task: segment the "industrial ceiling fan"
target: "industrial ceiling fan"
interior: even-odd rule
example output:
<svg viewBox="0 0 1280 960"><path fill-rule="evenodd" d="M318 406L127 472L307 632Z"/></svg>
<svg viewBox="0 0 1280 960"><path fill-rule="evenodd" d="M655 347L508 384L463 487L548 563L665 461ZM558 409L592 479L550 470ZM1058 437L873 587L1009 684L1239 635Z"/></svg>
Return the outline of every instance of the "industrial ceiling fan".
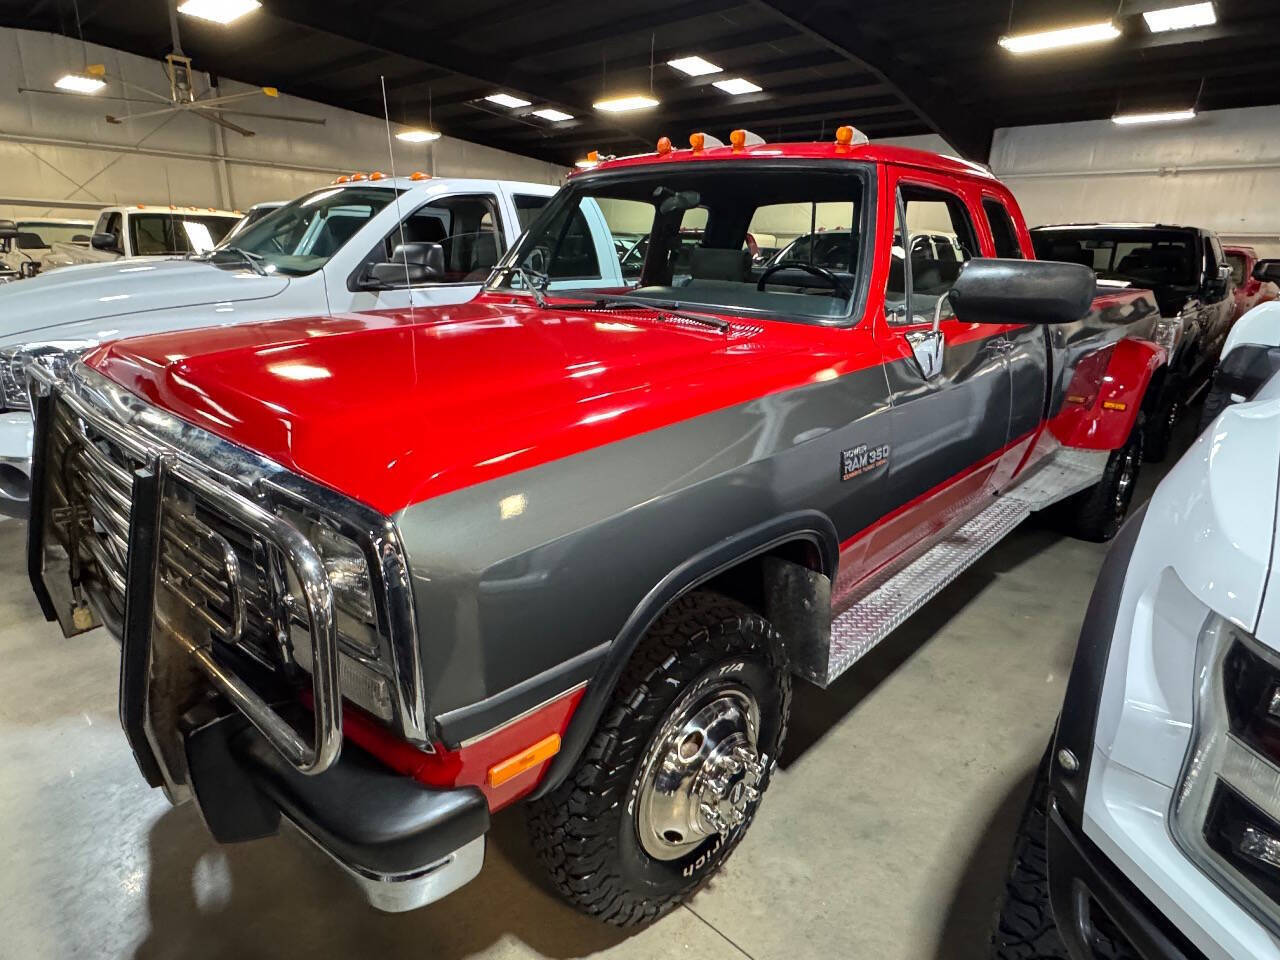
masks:
<svg viewBox="0 0 1280 960"><path fill-rule="evenodd" d="M125 89L145 95L166 105L159 108L122 116L106 115L108 123L119 124L181 112L194 113L213 124L247 137L255 136L255 132L227 118L227 114L320 125L325 123L325 119L249 112L225 109L226 105L262 96L276 98L280 95L276 88L266 86L236 94L218 95L216 82L203 94L196 94L192 59L184 54L181 44L175 0L167 2L173 51L164 58L164 69L169 81L168 95L115 78ZM105 77L105 69L98 66L87 68L90 74L101 79Z"/></svg>

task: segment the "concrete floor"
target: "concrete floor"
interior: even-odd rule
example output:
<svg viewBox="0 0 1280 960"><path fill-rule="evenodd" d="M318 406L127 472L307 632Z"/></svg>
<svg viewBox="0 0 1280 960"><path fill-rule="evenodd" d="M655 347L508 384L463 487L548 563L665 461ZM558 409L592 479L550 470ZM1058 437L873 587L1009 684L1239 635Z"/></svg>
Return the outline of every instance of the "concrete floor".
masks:
<svg viewBox="0 0 1280 960"><path fill-rule="evenodd" d="M293 834L236 847L214 847L193 808L174 808L143 784L116 720L118 647L100 631L67 641L41 618L24 576L22 523L0 523L0 958L57 958L356 957L505 958L605 956L613 958L974 958L984 955L1013 830L1059 707L1078 631L1105 548L1061 538L1033 520L1009 537L827 692L799 683L785 756L754 826L721 873L690 903L647 930L626 934L579 916L546 891L525 841L518 808L497 815L481 877L446 900L413 914L390 916L374 913L320 854ZM1138 496L1146 498L1162 470L1146 467Z"/></svg>

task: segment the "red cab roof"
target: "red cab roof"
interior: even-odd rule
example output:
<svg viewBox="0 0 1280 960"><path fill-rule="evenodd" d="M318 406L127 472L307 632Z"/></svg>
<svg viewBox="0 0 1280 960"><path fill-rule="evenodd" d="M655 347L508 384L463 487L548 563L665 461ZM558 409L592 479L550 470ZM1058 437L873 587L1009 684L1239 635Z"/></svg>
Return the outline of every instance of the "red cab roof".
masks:
<svg viewBox="0 0 1280 960"><path fill-rule="evenodd" d="M791 143L766 143L737 147L730 146L710 147L696 151L690 148L672 150L664 154L650 153L617 158L603 158L594 166L572 172L571 177L602 171L641 166L677 163L734 160L806 159L811 160L841 160L904 165L955 175L974 176L992 180L996 179L986 166L959 158L911 148L867 143L846 146L832 142L795 142Z"/></svg>

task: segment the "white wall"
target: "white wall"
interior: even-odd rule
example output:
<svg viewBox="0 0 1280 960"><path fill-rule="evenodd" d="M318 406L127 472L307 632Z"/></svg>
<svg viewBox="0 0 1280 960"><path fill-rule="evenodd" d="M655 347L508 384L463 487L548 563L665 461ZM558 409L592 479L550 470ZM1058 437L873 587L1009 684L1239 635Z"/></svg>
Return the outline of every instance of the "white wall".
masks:
<svg viewBox="0 0 1280 960"><path fill-rule="evenodd" d="M86 55L80 43L58 35L0 28L0 218L50 216L87 217L93 208L119 203L170 203L243 209L258 201L290 198L332 179L337 173L391 169L385 124L378 119L291 97L284 90L279 99L256 96L232 107L270 116L228 118L257 132L252 139L227 131L221 148L215 126L190 114L144 119L121 125L107 124L105 114L125 115L154 109L148 102L121 102L121 96L150 101L145 93L125 89L120 81L167 94L168 84L160 63L90 44ZM426 146L395 142L394 167L403 174L418 169L440 176L496 177L559 184L566 168L447 137ZM92 96L19 92L19 88L53 89L53 82L66 72L81 70L85 63L105 63L111 82L106 90ZM273 116L323 117L324 126L279 121ZM222 94L255 89L223 79ZM42 201L48 205L14 204L18 199ZM198 85L208 83L205 75L197 74Z"/></svg>
<svg viewBox="0 0 1280 960"><path fill-rule="evenodd" d="M1265 253L1280 255L1280 105L1207 112L1188 122L1146 126L1118 126L1107 120L997 130L994 139L990 166L1014 191L1030 224L1094 220L1155 221L1203 226L1217 231L1224 239L1251 243Z"/></svg>

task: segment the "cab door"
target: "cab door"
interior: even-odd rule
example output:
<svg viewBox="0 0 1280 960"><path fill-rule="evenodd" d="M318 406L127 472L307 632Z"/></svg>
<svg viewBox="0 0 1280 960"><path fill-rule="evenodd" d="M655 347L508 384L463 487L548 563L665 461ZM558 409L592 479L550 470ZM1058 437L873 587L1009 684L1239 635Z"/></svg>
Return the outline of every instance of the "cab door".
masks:
<svg viewBox="0 0 1280 960"><path fill-rule="evenodd" d="M1010 375L1006 354L1009 344L1001 328L960 322L948 306L948 293L965 261L983 253L975 226L975 201L966 188L951 178L912 169L890 168L896 216L891 267L887 288L883 351L891 408L886 520L874 531L868 550L868 572L889 563L913 548L925 546L950 527L982 509L993 496L993 472L1006 445L1010 424ZM939 244L939 235L952 242Z"/></svg>

